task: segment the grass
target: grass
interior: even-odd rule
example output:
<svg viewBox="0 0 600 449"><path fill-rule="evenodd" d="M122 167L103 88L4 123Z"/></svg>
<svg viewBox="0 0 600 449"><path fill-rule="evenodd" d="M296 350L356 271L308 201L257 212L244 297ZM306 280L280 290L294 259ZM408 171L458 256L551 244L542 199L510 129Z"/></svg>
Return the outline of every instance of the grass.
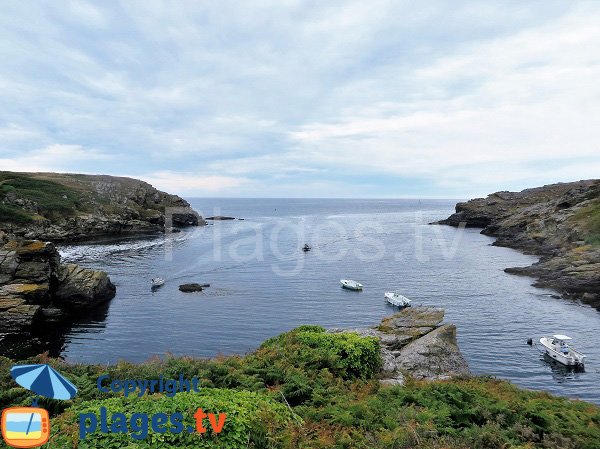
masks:
<svg viewBox="0 0 600 449"><path fill-rule="evenodd" d="M257 351L244 357L222 357L210 360L181 357L154 358L140 365L123 362L111 366L73 365L40 356L28 362L51 363L78 386L79 394L74 400L63 402L44 400L43 404L52 414L53 433L49 448L192 447L312 449L321 448L399 449L404 448L445 449L476 448L522 448L589 449L600 448L600 409L591 404L518 388L507 382L487 377L464 378L430 383L410 380L403 386L383 387L377 381L378 351L372 339L350 334L325 334L320 327L304 326L266 341ZM139 442L119 435L93 435L90 440L79 441L77 419L80 412L96 412L102 406L129 414L134 412L183 411L187 414L200 406L230 413L231 418L218 440L191 441L188 434L149 435ZM171 398L160 394L146 395L141 398L102 393L96 387L97 377L107 372L112 379L141 379L178 378L180 373L189 378L196 376L200 379L201 393L180 393ZM0 408L29 404L32 396L13 382L8 374L12 361L0 357Z"/></svg>
<svg viewBox="0 0 600 449"><path fill-rule="evenodd" d="M11 223L19 225L24 224L30 223L34 221L34 215L26 212L21 209L17 207L12 206L3 204L0 203L0 223Z"/></svg>
<svg viewBox="0 0 600 449"><path fill-rule="evenodd" d="M4 196L3 194L14 192L18 198L34 202L39 210L40 215L51 220L62 217L75 215L81 206L81 196L80 192L53 181L38 179L28 175L6 172L0 172L0 196ZM13 210L4 210L9 214L4 217L4 221L11 221L16 223L23 219Z"/></svg>
<svg viewBox="0 0 600 449"><path fill-rule="evenodd" d="M580 225L585 230L585 243L595 246L600 245L600 200L595 203L582 209L575 213L572 219Z"/></svg>

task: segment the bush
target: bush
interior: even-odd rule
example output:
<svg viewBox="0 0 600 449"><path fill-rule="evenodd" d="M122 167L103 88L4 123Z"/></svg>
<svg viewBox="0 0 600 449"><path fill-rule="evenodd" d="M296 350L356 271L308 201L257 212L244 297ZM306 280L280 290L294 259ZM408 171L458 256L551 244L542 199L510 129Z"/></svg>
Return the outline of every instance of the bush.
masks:
<svg viewBox="0 0 600 449"><path fill-rule="evenodd" d="M148 448L217 448L276 447L281 437L281 431L294 421L291 411L285 405L276 402L264 395L252 392L215 389L203 389L198 393L179 393L170 398L157 394L140 398L113 397L109 399L82 402L67 411L57 419L53 421L54 433L47 447L59 449L74 448L121 448L125 447ZM110 427L110 417L114 412L124 413L128 419L135 413L146 413L150 418L157 413L164 413L168 415L178 412L184 414L183 433L154 433L150 429L146 438L139 440L133 439L129 433L103 433L99 431L88 434L85 439L79 441L79 413L99 414L100 407L105 407L108 412ZM204 421L208 431L202 435L195 432L191 433L187 431L188 425L195 429L194 414L199 407L209 413L227 413L222 433L214 434L207 420ZM136 434L143 436L140 430Z"/></svg>

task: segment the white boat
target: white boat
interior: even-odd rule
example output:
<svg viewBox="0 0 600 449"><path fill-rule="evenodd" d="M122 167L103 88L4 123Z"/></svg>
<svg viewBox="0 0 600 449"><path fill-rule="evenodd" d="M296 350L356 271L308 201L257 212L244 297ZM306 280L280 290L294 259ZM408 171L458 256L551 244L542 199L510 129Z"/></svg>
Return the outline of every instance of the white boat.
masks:
<svg viewBox="0 0 600 449"><path fill-rule="evenodd" d="M158 277L156 278L151 279L151 283L153 288L159 287L163 285L164 285L165 281L163 278Z"/></svg>
<svg viewBox="0 0 600 449"><path fill-rule="evenodd" d="M342 288L348 289L350 290L359 291L363 289L363 285L356 281L352 280L342 279L340 281Z"/></svg>
<svg viewBox="0 0 600 449"><path fill-rule="evenodd" d="M397 292L386 292L384 295L386 301L395 306L400 307L406 307L410 306L411 302L411 300Z"/></svg>
<svg viewBox="0 0 600 449"><path fill-rule="evenodd" d="M540 342L544 348L546 354L551 358L567 366L583 366L586 356L568 345L568 341L572 340L571 338L565 335L554 335L551 337L541 337Z"/></svg>

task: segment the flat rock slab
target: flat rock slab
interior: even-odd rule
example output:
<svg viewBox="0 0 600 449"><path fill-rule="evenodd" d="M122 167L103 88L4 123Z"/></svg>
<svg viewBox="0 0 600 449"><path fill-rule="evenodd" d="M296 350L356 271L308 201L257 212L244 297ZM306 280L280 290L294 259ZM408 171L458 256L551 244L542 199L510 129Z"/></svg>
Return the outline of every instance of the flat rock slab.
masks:
<svg viewBox="0 0 600 449"><path fill-rule="evenodd" d="M225 216L214 216L212 217L207 217L206 220L217 221L226 221L233 220L237 219L235 217Z"/></svg>
<svg viewBox="0 0 600 449"><path fill-rule="evenodd" d="M442 321L444 317L444 309L431 307L412 307L407 308L396 314L383 319L379 329L384 332L389 333L397 333L415 336L422 335L429 332L438 326Z"/></svg>

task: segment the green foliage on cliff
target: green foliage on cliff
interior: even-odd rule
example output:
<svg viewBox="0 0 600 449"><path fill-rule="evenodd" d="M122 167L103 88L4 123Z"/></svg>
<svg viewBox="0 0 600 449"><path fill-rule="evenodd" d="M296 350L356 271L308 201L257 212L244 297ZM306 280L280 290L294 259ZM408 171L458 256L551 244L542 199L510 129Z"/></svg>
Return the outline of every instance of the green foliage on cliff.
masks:
<svg viewBox="0 0 600 449"><path fill-rule="evenodd" d="M573 215L572 220L580 226L585 231L585 240L587 244L600 245L600 200L592 204L579 210Z"/></svg>
<svg viewBox="0 0 600 449"><path fill-rule="evenodd" d="M24 224L34 221L33 215L25 212L20 208L0 203L0 223L5 222L9 223L13 223L17 225Z"/></svg>
<svg viewBox="0 0 600 449"><path fill-rule="evenodd" d="M39 216L50 219L74 215L81 206L81 194L75 190L53 181L35 178L29 175L6 172L0 172L0 200L5 202L0 213L0 221L19 224L30 221ZM6 199L8 193L20 200L35 206L36 210L28 210L11 203Z"/></svg>
<svg viewBox="0 0 600 449"><path fill-rule="evenodd" d="M600 409L588 403L554 397L546 393L523 390L507 382L485 377L457 379L439 382L419 382L410 380L403 386L380 386L373 368L373 340L352 334L326 334L320 327L304 326L266 341L256 352L244 357L224 357L210 360L179 357L158 358L139 365L123 362L110 366L88 365L71 365L57 360L38 357L30 362L51 363L79 387L79 395L72 401L43 401L42 405L53 413L51 448L120 448L181 447L314 449L325 448L397 449L402 448L448 449L475 448L576 448L589 449L600 448ZM183 412L189 425L192 412L199 406L210 412L229 412L224 430L218 437L208 434L201 438L187 433L158 435L151 434L141 442L118 435L90 434L85 440L79 441L78 413L92 411L96 413L101 406L130 415L135 412ZM171 399L159 393L138 398L102 393L96 387L97 376L108 373L112 379L154 379L198 376L202 393L180 393ZM8 374L12 361L0 357L0 407L30 404L31 395L13 382Z"/></svg>

